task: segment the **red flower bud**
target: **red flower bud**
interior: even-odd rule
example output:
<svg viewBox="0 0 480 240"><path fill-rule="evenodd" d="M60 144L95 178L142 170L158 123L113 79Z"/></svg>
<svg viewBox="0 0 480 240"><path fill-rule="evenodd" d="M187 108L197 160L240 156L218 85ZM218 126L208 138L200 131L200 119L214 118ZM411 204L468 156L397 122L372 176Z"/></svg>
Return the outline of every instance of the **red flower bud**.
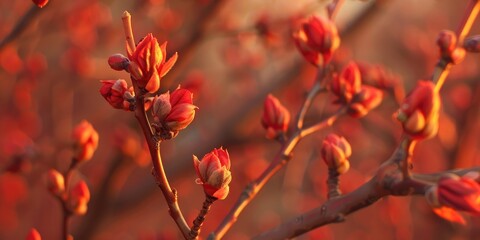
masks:
<svg viewBox="0 0 480 240"><path fill-rule="evenodd" d="M199 184L202 184L205 192L208 195L216 198L222 200L226 198L229 192L229 188L228 184L230 183L232 178L230 170L231 163L230 162L230 158L227 150L221 149L215 149L209 153L206 154L200 161L195 155L193 156L194 166L197 174L199 178L195 181Z"/></svg>
<svg viewBox="0 0 480 240"><path fill-rule="evenodd" d="M117 80L102 80L101 83L103 84L100 90L101 95L104 97L111 106L117 109L122 109L128 111L130 110L130 106L131 104L130 100L134 97L134 92L132 87L128 88L126 81L122 79Z"/></svg>
<svg viewBox="0 0 480 240"><path fill-rule="evenodd" d="M261 121L262 125L267 131L266 136L270 139L274 139L279 135L287 131L290 120L290 114L288 110L283 106L277 98L270 94L269 94L264 102L264 106L263 113Z"/></svg>
<svg viewBox="0 0 480 240"><path fill-rule="evenodd" d="M328 20L315 16L313 16L303 22L301 27L294 35L294 40L297 47L304 57L308 61L314 65L319 66L323 65L331 60L333 53L340 45L340 39L335 24Z"/></svg>
<svg viewBox="0 0 480 240"><path fill-rule="evenodd" d="M56 196L60 196L64 193L65 189L64 176L54 169L50 169L47 174L47 185L48 189L52 194Z"/></svg>
<svg viewBox="0 0 480 240"><path fill-rule="evenodd" d="M436 42L440 50L441 55L444 56L444 55L449 56L453 51L456 48L457 40L456 34L452 31L448 30L442 30L439 34L437 38Z"/></svg>
<svg viewBox="0 0 480 240"><path fill-rule="evenodd" d="M148 92L153 93L159 89L160 85L160 78L164 76L172 67L176 61L177 57L177 53L167 61L165 61L166 55L166 42L160 46L159 45L156 38L150 33L143 39L141 41L133 52L127 45L127 49L128 57L131 62L129 65L128 70L131 74L131 75L140 87L145 88Z"/></svg>
<svg viewBox="0 0 480 240"><path fill-rule="evenodd" d="M329 134L325 139L322 144L321 153L322 158L330 170L331 169L336 169L339 174L343 174L343 173L347 172L350 166L348 159L352 153L351 147L347 140L343 137L341 137L335 134Z"/></svg>
<svg viewBox="0 0 480 240"><path fill-rule="evenodd" d="M34 4L38 6L39 8L43 8L48 2L48 0L32 0Z"/></svg>
<svg viewBox="0 0 480 240"><path fill-rule="evenodd" d="M439 35L437 39L437 45L439 46L440 54L442 58L450 59L453 64L457 64L464 60L465 54L465 49L461 48L457 48L457 39L456 34L452 31L448 30L444 30L439 33Z"/></svg>
<svg viewBox="0 0 480 240"><path fill-rule="evenodd" d="M99 136L97 132L89 122L84 120L79 124L77 125L73 131L73 138L75 143L76 151L74 158L78 162L90 160L98 145Z"/></svg>
<svg viewBox="0 0 480 240"><path fill-rule="evenodd" d="M82 180L81 180L73 187L70 193L70 195L68 199L68 206L70 210L74 213L78 215L84 215L87 211L88 207L87 205L90 199L90 192L88 187L86 183Z"/></svg>
<svg viewBox="0 0 480 240"><path fill-rule="evenodd" d="M190 91L185 89L178 88L170 94L168 92L155 97L153 101L152 114L154 117L154 121L161 124L165 128L171 131L178 131L184 129L193 121L197 107L193 103L193 95Z"/></svg>
<svg viewBox="0 0 480 240"><path fill-rule="evenodd" d="M114 54L109 57L108 62L109 66L113 69L119 71L127 70L128 68L129 63L129 59L123 55L121 54Z"/></svg>
<svg viewBox="0 0 480 240"><path fill-rule="evenodd" d="M40 240L42 239L40 233L36 230L38 229L32 228L31 228L26 237L25 240Z"/></svg>
<svg viewBox="0 0 480 240"><path fill-rule="evenodd" d="M440 179L437 184L429 189L426 194L426 198L430 205L435 208L446 207L456 210L468 212L474 214L480 214L480 184L468 176L464 176L460 177L453 174L448 174Z"/></svg>
<svg viewBox="0 0 480 240"><path fill-rule="evenodd" d="M346 67L345 66L339 76L333 79L330 85L331 91L339 98L337 102L344 103L349 103L355 94L361 91L361 75L358 67L355 62L350 62Z"/></svg>
<svg viewBox="0 0 480 240"><path fill-rule="evenodd" d="M359 118L365 116L370 111L378 106L381 102L383 98L383 92L375 87L367 86L362 86L360 92L354 96L349 106L348 110L348 114L354 117Z"/></svg>
<svg viewBox="0 0 480 240"><path fill-rule="evenodd" d="M397 119L402 123L404 131L413 138L418 140L431 138L431 137L435 136L438 130L438 121L441 102L438 92L435 89L435 85L429 81L419 81L417 85L407 97L406 97L397 114Z"/></svg>

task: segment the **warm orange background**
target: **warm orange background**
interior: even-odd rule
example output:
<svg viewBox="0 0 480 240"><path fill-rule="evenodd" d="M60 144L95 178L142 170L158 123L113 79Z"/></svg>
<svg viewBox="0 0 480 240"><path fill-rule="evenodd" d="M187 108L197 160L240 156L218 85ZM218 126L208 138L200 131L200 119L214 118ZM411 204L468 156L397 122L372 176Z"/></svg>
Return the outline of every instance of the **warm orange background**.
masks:
<svg viewBox="0 0 480 240"><path fill-rule="evenodd" d="M64 172L71 158L71 129L83 119L89 120L100 134L99 147L93 159L79 168L72 181L85 178L92 192L89 213L83 217L74 217L71 226L75 239L179 239L178 230L168 215L166 205L150 174L149 157L138 145L142 136L132 113L112 109L98 92L101 79L128 78L128 73L111 70L107 63L108 55L125 52L121 15L125 9L132 13L134 30L137 40L151 31L161 42L168 40L168 53L179 52L179 62L162 81L162 91L174 89L180 83L195 93L195 103L199 108L194 122L175 139L162 145L162 154L172 186L179 190L179 202L188 222L192 222L203 202L202 188L196 185L191 155L202 156L215 147L224 146L231 152L233 179L227 200L215 202L202 230L202 237L215 228L248 182L260 174L278 149L278 145L265 139L260 120L263 99L270 92L279 98L294 115L314 77L315 69L303 60L293 46L291 34L299 18L314 13L322 14L325 1L249 0L216 1L212 0L169 1L165 0L119 1L107 0L52 1L45 8L33 10L30 14L36 14L23 32L0 50L0 239L23 239L31 227L36 227L45 239L57 239L60 234L60 206L45 188L44 173L53 166ZM291 162L264 189L240 217L225 239L247 239L300 213L319 206L326 198L326 169L319 157L319 147L324 136L331 131L344 135L353 146L352 169L341 178L342 190L347 193L366 180L381 162L388 158L398 142L401 128L392 117L398 105L390 93L379 108L360 120L342 117L333 127L309 137L300 143ZM400 1L346 1L337 20L342 33L342 44L336 56L336 68L340 68L352 60L384 65L388 70L400 76L407 91L412 88L416 80L429 77L438 57L435 39L441 29L455 29L467 1L427 0L404 0ZM438 138L420 143L414 154L414 171L427 173L458 167L478 166L480 93L478 55L469 54L464 62L453 69L442 92L443 107ZM317 229L298 239L474 239L479 233L479 218L469 218L468 226L459 226L442 220L434 215L422 197L389 197L348 217L346 222ZM29 0L0 1L0 39L4 38L33 5ZM325 94L317 98L305 124L310 124L334 111L332 95ZM268 32L256 31L267 25ZM478 33L478 27L473 27L472 35Z"/></svg>

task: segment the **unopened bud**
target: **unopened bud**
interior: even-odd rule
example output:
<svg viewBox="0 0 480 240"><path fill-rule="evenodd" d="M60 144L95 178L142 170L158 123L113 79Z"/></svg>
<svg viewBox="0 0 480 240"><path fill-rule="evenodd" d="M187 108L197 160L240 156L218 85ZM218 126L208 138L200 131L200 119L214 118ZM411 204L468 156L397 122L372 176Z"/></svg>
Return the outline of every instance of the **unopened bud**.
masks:
<svg viewBox="0 0 480 240"><path fill-rule="evenodd" d="M441 55L444 56L448 56L453 52L456 47L457 41L456 34L452 31L448 30L444 30L439 33L439 34L436 42L439 47Z"/></svg>
<svg viewBox="0 0 480 240"><path fill-rule="evenodd" d="M416 87L412 91L404 100L397 114L397 119L402 123L404 132L413 138L419 140L430 138L436 135L438 131L438 123L440 107L441 104L439 94L435 89L435 85L429 81L419 81Z"/></svg>
<svg viewBox="0 0 480 240"><path fill-rule="evenodd" d="M70 211L78 215L83 215L87 212L88 206L87 206L90 199L90 192L86 183L82 180L76 184L72 189L69 196L68 201Z"/></svg>
<svg viewBox="0 0 480 240"><path fill-rule="evenodd" d="M153 101L152 114L154 118L154 121L157 122L163 121L170 112L172 110L172 106L170 102L170 93L168 92L155 97Z"/></svg>
<svg viewBox="0 0 480 240"><path fill-rule="evenodd" d="M232 178L230 170L231 163L230 162L230 158L227 150L222 148L212 150L209 154L207 154L200 160L195 156L193 156L193 160L195 169L198 177L197 182L199 184L203 184L204 192L208 195L216 198L222 200L226 198L229 192L229 184Z"/></svg>
<svg viewBox="0 0 480 240"><path fill-rule="evenodd" d="M129 64L130 63L128 58L121 54L114 54L109 57L108 62L109 66L113 69L118 71L122 71L127 69Z"/></svg>
<svg viewBox="0 0 480 240"><path fill-rule="evenodd" d="M38 6L39 8L43 8L48 2L48 0L32 0L34 4Z"/></svg>
<svg viewBox="0 0 480 240"><path fill-rule="evenodd" d="M60 196L64 193L65 189L64 179L63 175L58 172L58 171L54 169L50 169L47 174L47 186L49 191L56 196Z"/></svg>
<svg viewBox="0 0 480 240"><path fill-rule="evenodd" d="M40 233L36 230L38 229L32 228L31 228L26 237L25 240L40 240L42 239Z"/></svg>
<svg viewBox="0 0 480 240"><path fill-rule="evenodd" d="M272 139L276 138L279 135L286 132L288 128L290 121L290 114L288 110L283 106L277 98L270 94L269 94L266 99L264 103L263 113L261 121L263 127L267 130L267 135L266 133L267 138Z"/></svg>
<svg viewBox="0 0 480 240"><path fill-rule="evenodd" d="M467 52L472 52L476 53L480 52L480 35L477 35L470 37L465 40L464 43L464 47Z"/></svg>
<svg viewBox="0 0 480 240"><path fill-rule="evenodd" d="M333 79L330 84L331 91L335 94L338 98L337 102L342 103L349 103L355 94L360 93L362 81L360 72L358 67L355 62L350 62L347 66L343 68L339 76Z"/></svg>
<svg viewBox="0 0 480 240"><path fill-rule="evenodd" d="M73 131L73 136L75 147L76 152L74 156L75 160L80 162L90 160L98 146L99 137L98 133L88 121L84 120L77 125Z"/></svg>
<svg viewBox="0 0 480 240"><path fill-rule="evenodd" d="M351 147L347 140L343 137L341 137L335 134L329 134L325 139L322 144L321 152L322 158L330 170L331 169L335 169L338 174L342 174L348 171L350 166L348 158L351 156L352 152Z"/></svg>

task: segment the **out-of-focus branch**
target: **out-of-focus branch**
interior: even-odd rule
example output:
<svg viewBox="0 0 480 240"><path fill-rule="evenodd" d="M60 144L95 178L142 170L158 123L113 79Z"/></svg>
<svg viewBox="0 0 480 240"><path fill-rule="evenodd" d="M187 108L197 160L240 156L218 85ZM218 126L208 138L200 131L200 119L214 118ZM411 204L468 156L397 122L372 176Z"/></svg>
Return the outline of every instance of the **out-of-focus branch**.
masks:
<svg viewBox="0 0 480 240"><path fill-rule="evenodd" d="M179 48L174 50L174 52L179 52L181 56L176 63L175 67L169 72L169 77L162 81L163 86L169 87L178 85L180 80L179 78L180 74L184 72L185 68L190 61L197 46L201 43L205 36L207 26L217 15L216 13L220 10L224 3L228 1L225 0L218 0L214 1L210 1L208 5L203 8L198 15L190 32L190 36Z"/></svg>
<svg viewBox="0 0 480 240"><path fill-rule="evenodd" d="M0 41L0 50L20 36L29 25L38 15L41 11L41 9L35 5L32 5L29 10L25 13L9 33L1 40Z"/></svg>
<svg viewBox="0 0 480 240"><path fill-rule="evenodd" d="M253 239L259 240L266 239L270 240L281 239L289 239L300 235L319 227L332 223L340 222L344 221L346 216L371 205L381 198L389 195L398 196L424 195L428 188L434 184L440 177L446 173L453 173L461 176L473 171L480 172L480 167L442 172L431 174L415 174L410 178L407 179L403 178L402 167L396 163L403 161L408 155L408 149L399 146L387 162L380 166L375 175L367 182L355 190L339 197L330 199L319 207L309 211L289 220L273 229L272 229L257 236Z"/></svg>

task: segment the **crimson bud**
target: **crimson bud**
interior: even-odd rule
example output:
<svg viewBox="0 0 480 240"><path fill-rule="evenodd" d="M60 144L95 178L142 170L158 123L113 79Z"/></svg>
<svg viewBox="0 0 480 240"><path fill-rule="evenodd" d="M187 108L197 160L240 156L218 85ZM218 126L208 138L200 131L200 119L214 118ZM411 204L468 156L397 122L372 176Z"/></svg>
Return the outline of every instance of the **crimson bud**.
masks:
<svg viewBox="0 0 480 240"><path fill-rule="evenodd" d="M81 180L72 188L68 201L70 211L78 215L84 215L87 211L88 207L87 205L90 199L90 192L88 187L86 183L82 180Z"/></svg>
<svg viewBox="0 0 480 240"><path fill-rule="evenodd" d="M330 170L331 169L336 169L337 173L340 174L347 172L350 166L348 159L352 153L351 146L345 138L332 133L328 135L325 139L322 144L321 153L322 158Z"/></svg>
<svg viewBox="0 0 480 240"><path fill-rule="evenodd" d="M321 66L330 61L334 52L340 46L340 39L335 24L329 20L315 16L313 16L303 22L301 28L293 35L295 43L298 49L302 54L306 60L316 66Z"/></svg>
<svg viewBox="0 0 480 240"><path fill-rule="evenodd" d="M209 153L207 153L200 161L194 154L193 159L194 165L198 178L196 182L203 185L204 190L207 195L222 200L226 198L229 192L229 188L228 184L230 183L232 178L230 170L231 163L230 162L230 158L227 150L222 149L224 148L218 148L220 149L215 149Z"/></svg>
<svg viewBox="0 0 480 240"><path fill-rule="evenodd" d="M267 131L266 135L268 139L273 139L283 133L287 131L290 119L290 114L288 110L283 106L277 98L270 94L269 94L264 102L264 106L263 113L261 121L262 125Z"/></svg>
<svg viewBox="0 0 480 240"><path fill-rule="evenodd" d="M79 162L86 161L91 159L98 145L99 136L97 132L89 122L84 120L74 128L73 133L73 137L75 144L76 151L74 155L74 159Z"/></svg>
<svg viewBox="0 0 480 240"><path fill-rule="evenodd" d="M435 85L429 81L418 81L417 86L412 91L404 100L397 114L397 118L402 124L405 133L417 140L427 139L436 135L438 131L438 123L441 101L437 90L435 90Z"/></svg>
<svg viewBox="0 0 480 240"><path fill-rule="evenodd" d="M126 81L122 79L118 80L103 80L100 82L104 85L100 88L100 93L111 106L117 109L122 109L128 111L132 108L130 108L131 103L129 100L133 99L134 95L133 87L128 88Z"/></svg>
<svg viewBox="0 0 480 240"><path fill-rule="evenodd" d="M54 169L50 169L47 174L47 185L48 189L52 194L56 196L60 196L64 193L65 189L64 176Z"/></svg>

